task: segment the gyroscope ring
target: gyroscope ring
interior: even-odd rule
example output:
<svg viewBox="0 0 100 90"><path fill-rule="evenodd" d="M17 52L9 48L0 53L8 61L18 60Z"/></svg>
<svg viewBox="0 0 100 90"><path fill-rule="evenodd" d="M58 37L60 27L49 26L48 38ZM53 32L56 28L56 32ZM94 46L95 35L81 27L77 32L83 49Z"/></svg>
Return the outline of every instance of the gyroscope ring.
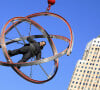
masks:
<svg viewBox="0 0 100 90"><path fill-rule="evenodd" d="M48 35L47 32L41 26L32 20L28 18L25 17L16 17L11 19L5 24L4 28L2 29L2 34L1 34L1 42L2 43L1 45L3 50L4 54L9 64L12 64L11 66L12 66L13 69L15 70L20 76L29 81L34 83L38 83L39 84L39 83L43 83L48 81L51 80L55 75L56 73L58 68L58 59L56 59L54 61L55 62L55 70L54 70L54 73L52 74L52 76L50 76L50 77L46 78L46 80L42 80L43 81L35 80L31 78L20 71L16 66L13 66L12 62L13 63L12 59L10 57L8 54L6 46L5 37L13 29L10 27L6 31L6 28L9 23L13 21L17 21L12 24L13 26L16 25L17 26L19 24L25 21L25 22L28 22L35 26L44 34L48 40L50 44L52 49L55 56L56 55L57 51L56 51L56 48L52 40L50 37L48 38ZM24 38L21 38L21 41L23 39L23 40L26 40ZM17 22L17 25L16 25L16 22ZM38 60L34 62L37 62ZM14 41L13 39L12 41ZM9 42L9 41L8 41Z"/></svg>
<svg viewBox="0 0 100 90"><path fill-rule="evenodd" d="M5 56L7 59L8 62L9 60L9 63L3 62L1 62L1 64L7 66L11 65L14 70L21 76L25 79L31 82L36 83L43 83L48 81L52 79L55 75L57 71L58 67L58 60L57 58L62 56L67 53L67 55L69 55L72 49L73 43L73 34L70 26L66 20L60 16L56 14L52 13L44 12L40 13L38 13L27 16L26 17L26 18L22 17L17 17L10 20L6 23L3 29L2 34L2 39L1 43L2 41L2 46ZM7 42L5 42L4 38L6 37L4 36L14 28L14 26L16 26L21 23L25 21L29 22L38 28L43 34L43 35L32 36L32 37L37 38L47 38L52 48L54 55L54 56L39 60L36 62L36 61L21 63L13 63L9 56L7 52L6 45L14 42L19 41L23 39L24 41L26 38L26 37L14 39ZM39 25L35 22L30 19L27 19L30 18L37 16L41 16L42 15L48 16L46 15L48 15L60 18L62 20L66 23L70 31L71 40L65 37L57 35L50 35ZM17 68L16 67L17 65L21 66L25 66L34 65L47 62L52 60L53 60L54 60L55 64L55 67L54 74L45 80L41 81L35 80L29 77L24 74ZM57 53L55 46L51 38L55 38L64 40L68 42L69 42L69 47L67 48L63 51L58 54ZM12 21L17 21L12 24L14 25L12 25L6 29L7 25ZM49 35L49 39L48 37Z"/></svg>

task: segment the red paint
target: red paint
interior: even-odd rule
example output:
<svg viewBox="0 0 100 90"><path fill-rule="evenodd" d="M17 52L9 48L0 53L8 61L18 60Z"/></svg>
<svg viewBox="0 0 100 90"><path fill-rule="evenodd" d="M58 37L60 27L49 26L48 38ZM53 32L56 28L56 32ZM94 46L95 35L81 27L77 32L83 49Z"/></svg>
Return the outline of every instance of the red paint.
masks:
<svg viewBox="0 0 100 90"><path fill-rule="evenodd" d="M52 4L51 5L55 4L55 0L48 0L48 4Z"/></svg>

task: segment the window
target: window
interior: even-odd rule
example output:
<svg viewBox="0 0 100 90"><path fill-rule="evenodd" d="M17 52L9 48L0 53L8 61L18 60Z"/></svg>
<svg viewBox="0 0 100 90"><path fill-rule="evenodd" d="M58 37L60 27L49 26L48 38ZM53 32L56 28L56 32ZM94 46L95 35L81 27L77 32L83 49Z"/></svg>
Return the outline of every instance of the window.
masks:
<svg viewBox="0 0 100 90"><path fill-rule="evenodd" d="M83 87L82 87L82 90L85 88Z"/></svg>
<svg viewBox="0 0 100 90"><path fill-rule="evenodd" d="M80 67L83 68L83 66Z"/></svg>
<svg viewBox="0 0 100 90"><path fill-rule="evenodd" d="M86 71L87 70L84 70L84 74Z"/></svg>
<svg viewBox="0 0 100 90"><path fill-rule="evenodd" d="M96 82L99 83L99 80Z"/></svg>
<svg viewBox="0 0 100 90"><path fill-rule="evenodd" d="M95 70L97 69L96 67Z"/></svg>
<svg viewBox="0 0 100 90"><path fill-rule="evenodd" d="M92 65L92 63L89 64Z"/></svg>
<svg viewBox="0 0 100 90"><path fill-rule="evenodd" d="M94 49L97 50L97 48Z"/></svg>
<svg viewBox="0 0 100 90"><path fill-rule="evenodd" d="M95 86L98 87L98 85Z"/></svg>
<svg viewBox="0 0 100 90"><path fill-rule="evenodd" d="M93 71L90 71L90 75L92 72Z"/></svg>
<svg viewBox="0 0 100 90"><path fill-rule="evenodd" d="M88 75L85 76L88 77Z"/></svg>
<svg viewBox="0 0 100 90"><path fill-rule="evenodd" d="M93 67L90 68L93 69Z"/></svg>
<svg viewBox="0 0 100 90"><path fill-rule="evenodd" d="M77 75L80 76L80 74Z"/></svg>
<svg viewBox="0 0 100 90"><path fill-rule="evenodd" d="M80 86L77 87L80 88Z"/></svg>
<svg viewBox="0 0 100 90"><path fill-rule="evenodd" d="M91 82L93 81L92 79Z"/></svg>
<svg viewBox="0 0 100 90"><path fill-rule="evenodd" d="M77 76L77 73L74 75Z"/></svg>
<svg viewBox="0 0 100 90"><path fill-rule="evenodd" d="M75 81L71 82L74 83L74 82Z"/></svg>
<svg viewBox="0 0 100 90"><path fill-rule="evenodd" d="M85 83L82 84L85 85Z"/></svg>
<svg viewBox="0 0 100 90"><path fill-rule="evenodd" d="M95 51L94 54L97 54Z"/></svg>
<svg viewBox="0 0 100 90"><path fill-rule="evenodd" d="M88 85L87 82L86 85Z"/></svg>
<svg viewBox="0 0 100 90"><path fill-rule="evenodd" d="M98 78L98 76L95 77Z"/></svg>
<svg viewBox="0 0 100 90"><path fill-rule="evenodd" d="M86 81L86 79L83 80Z"/></svg>
<svg viewBox="0 0 100 90"><path fill-rule="evenodd" d="M82 70L79 71L82 72Z"/></svg>
<svg viewBox="0 0 100 90"><path fill-rule="evenodd" d="M76 79L76 77L73 78Z"/></svg>
<svg viewBox="0 0 100 90"><path fill-rule="evenodd" d="M77 73L79 71L77 68Z"/></svg>
<svg viewBox="0 0 100 90"><path fill-rule="evenodd" d="M98 66L98 64L95 65Z"/></svg>
<svg viewBox="0 0 100 90"><path fill-rule="evenodd" d="M95 74L95 72L92 73Z"/></svg>
<svg viewBox="0 0 100 90"><path fill-rule="evenodd" d="M93 51L93 48L92 49Z"/></svg>
<svg viewBox="0 0 100 90"><path fill-rule="evenodd" d="M91 75L87 76L90 77L90 76Z"/></svg>
<svg viewBox="0 0 100 90"><path fill-rule="evenodd" d="M73 85L70 86L73 87Z"/></svg>
<svg viewBox="0 0 100 90"><path fill-rule="evenodd" d="M95 87L95 84L93 84L93 87Z"/></svg>
<svg viewBox="0 0 100 90"><path fill-rule="evenodd" d="M86 72L89 73L89 71Z"/></svg>
<svg viewBox="0 0 100 90"><path fill-rule="evenodd" d="M87 79L87 83L89 80L90 79Z"/></svg>
<svg viewBox="0 0 100 90"><path fill-rule="evenodd" d="M85 64L88 65L88 63Z"/></svg>
<svg viewBox="0 0 100 90"><path fill-rule="evenodd" d="M92 45L95 46L95 44Z"/></svg>
<svg viewBox="0 0 100 90"><path fill-rule="evenodd" d="M79 78L76 79L79 80Z"/></svg>
<svg viewBox="0 0 100 90"><path fill-rule="evenodd" d="M80 68L80 66L77 67Z"/></svg>

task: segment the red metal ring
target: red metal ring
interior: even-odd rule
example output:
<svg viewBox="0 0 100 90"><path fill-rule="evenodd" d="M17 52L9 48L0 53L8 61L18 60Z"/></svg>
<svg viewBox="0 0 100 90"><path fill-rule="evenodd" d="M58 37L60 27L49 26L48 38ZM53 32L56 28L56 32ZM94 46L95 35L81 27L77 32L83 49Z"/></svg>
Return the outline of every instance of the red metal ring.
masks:
<svg viewBox="0 0 100 90"><path fill-rule="evenodd" d="M70 31L70 35L71 39L69 42L69 48L67 50L67 48L63 51L60 53L55 55L55 57L60 57L66 53L67 52L68 53L67 56L69 54L72 48L73 44L73 34L70 26L68 22L62 17L56 14L47 12L40 12L42 13L37 13L26 16L28 18L30 18L43 15L46 16L48 15L53 16L59 18L65 22L68 27ZM11 27L7 29L4 33L7 34L7 32L11 30L14 26L13 24L12 26L9 26ZM48 81L50 80L40 81L35 81L34 79L34 83L43 83ZM24 76L25 77L22 76L24 78L27 80L33 82L31 80ZM19 21L14 24L16 25L18 24L21 23L21 20L19 23ZM19 72L18 70L15 70L18 74ZM20 74L22 75L19 76L23 75L21 74L22 73L21 71ZM57 66L59 65L57 64L56 64Z"/></svg>
<svg viewBox="0 0 100 90"><path fill-rule="evenodd" d="M17 19L21 19L17 22L18 25L18 22L22 22L24 20L30 22L34 25L39 29L40 29L41 32L46 36L48 36L47 32L38 24L32 20L28 18L24 17L17 17L10 19L5 25L2 31L1 38L2 38L1 41L2 45L1 43L3 51L7 60L9 63L13 63L11 59L8 54L6 47L5 40L5 36L11 29L11 27L10 27L6 30L7 25L12 21ZM58 59L53 60L55 61L55 68L56 66L55 72L49 79L41 81L36 80L32 79L31 78L27 76L19 70L16 66L12 66L12 67L20 76L29 81L34 83L38 83L38 84L46 82L52 79L55 75L58 69ZM51 48L52 46L54 48L53 51L54 55L57 53L56 48L52 40L52 39L47 37L47 38L51 45L52 44ZM13 27L16 23L12 25Z"/></svg>

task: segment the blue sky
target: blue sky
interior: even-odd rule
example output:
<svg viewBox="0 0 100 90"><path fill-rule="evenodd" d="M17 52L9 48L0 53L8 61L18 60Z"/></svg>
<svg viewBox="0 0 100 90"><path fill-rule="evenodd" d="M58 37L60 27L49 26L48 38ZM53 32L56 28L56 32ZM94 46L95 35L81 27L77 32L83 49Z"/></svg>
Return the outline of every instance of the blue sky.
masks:
<svg viewBox="0 0 100 90"><path fill-rule="evenodd" d="M94 38L96 38L99 34L100 36L100 0L60 0L56 0L56 4L51 8L50 12L56 13L60 15L66 19L69 23L74 33L74 45L73 50L71 55L69 56L64 55L63 57L59 58L59 68L57 73L55 77L50 81L46 83L42 84L37 84L31 83L25 80L19 76L9 67L0 66L0 89L3 90L34 90L67 90L68 86L70 81L76 64L78 60L82 58L83 53L87 43ZM14 17L20 16L24 16L23 17L31 14L39 12L43 12L46 10L47 6L47 0L4 0L0 1L0 29L2 29L3 25L10 19ZM48 33L52 34L56 34L64 36L68 37L66 36L69 34L63 25L64 23L62 22L57 19L41 17L42 18L38 17L36 18L36 22L37 22L46 29ZM55 44L57 47L58 52L62 51L66 46L65 45L67 44L60 44L64 42L58 40L54 40ZM3 55L2 53L0 59L2 61L4 60ZM49 47L45 47L45 49L49 50ZM43 53L43 55L46 55L48 53ZM55 20L57 20L59 21L55 21Z"/></svg>

